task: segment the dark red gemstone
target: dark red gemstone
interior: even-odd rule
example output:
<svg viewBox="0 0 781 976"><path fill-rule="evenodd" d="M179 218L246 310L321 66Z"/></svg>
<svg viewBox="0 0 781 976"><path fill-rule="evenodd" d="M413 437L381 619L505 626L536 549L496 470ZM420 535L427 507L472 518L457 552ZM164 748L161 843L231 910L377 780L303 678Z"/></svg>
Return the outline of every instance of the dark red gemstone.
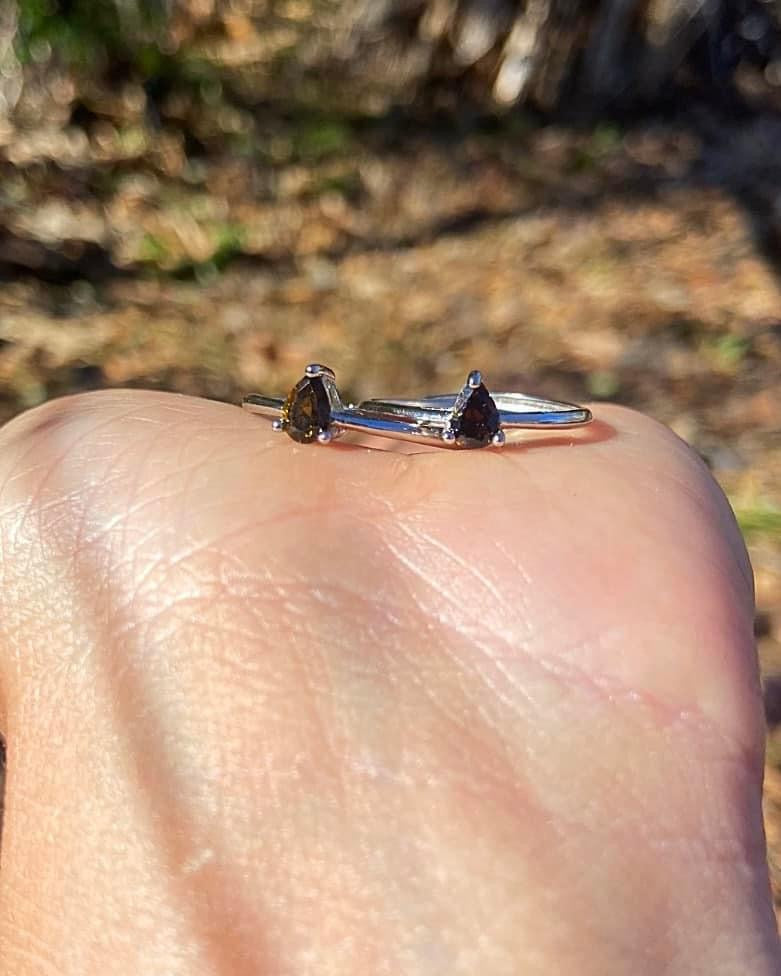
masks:
<svg viewBox="0 0 781 976"><path fill-rule="evenodd" d="M454 421L453 428L459 441L467 443L482 444L489 444L493 437L500 430L500 419L499 412L493 400L485 386L481 383L470 395L462 412Z"/></svg>

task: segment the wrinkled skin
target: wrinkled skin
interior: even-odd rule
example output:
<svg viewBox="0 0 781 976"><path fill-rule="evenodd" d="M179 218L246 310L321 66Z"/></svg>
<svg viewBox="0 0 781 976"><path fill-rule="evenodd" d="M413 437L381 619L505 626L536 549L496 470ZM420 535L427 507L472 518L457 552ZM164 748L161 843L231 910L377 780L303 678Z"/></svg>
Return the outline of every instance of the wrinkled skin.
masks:
<svg viewBox="0 0 781 976"><path fill-rule="evenodd" d="M706 470L668 430L630 411L605 407L589 435L549 437L499 452L430 452L407 455L348 447L301 447L232 406L168 395L113 391L54 402L14 420L0 434L0 690L9 761L0 894L0 960L8 975L304 976L460 976L764 975L781 972L767 879L760 811L763 732L753 640L751 572L731 512Z"/></svg>

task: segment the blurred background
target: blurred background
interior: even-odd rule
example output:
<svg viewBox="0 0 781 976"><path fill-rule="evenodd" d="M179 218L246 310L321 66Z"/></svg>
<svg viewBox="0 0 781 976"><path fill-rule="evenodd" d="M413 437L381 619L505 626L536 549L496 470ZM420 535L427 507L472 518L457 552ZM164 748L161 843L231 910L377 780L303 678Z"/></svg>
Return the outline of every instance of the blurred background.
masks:
<svg viewBox="0 0 781 976"><path fill-rule="evenodd" d="M0 421L53 396L120 384L171 389L235 402L248 390L286 391L310 360L329 363L347 394L442 392L459 386L469 368L480 367L493 388L517 388L563 399L612 399L644 410L669 424L703 456L730 497L749 545L758 581L757 633L764 671L769 737L765 811L777 897L781 901L781 201L781 0L0 0Z"/></svg>

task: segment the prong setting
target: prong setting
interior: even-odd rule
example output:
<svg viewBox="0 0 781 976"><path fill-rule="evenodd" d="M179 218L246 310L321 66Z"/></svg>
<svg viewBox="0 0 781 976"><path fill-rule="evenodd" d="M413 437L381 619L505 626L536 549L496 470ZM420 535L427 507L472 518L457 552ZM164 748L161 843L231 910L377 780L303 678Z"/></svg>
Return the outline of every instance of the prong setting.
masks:
<svg viewBox="0 0 781 976"><path fill-rule="evenodd" d="M471 448L498 445L494 438L499 431L499 414L495 404L484 384L479 370L473 370L468 374L465 385L456 397L449 415L448 427L453 431L457 446Z"/></svg>
<svg viewBox="0 0 781 976"><path fill-rule="evenodd" d="M506 436L503 430L499 430L492 436L491 440L491 444L495 447L501 447L505 445L506 441Z"/></svg>
<svg viewBox="0 0 781 976"><path fill-rule="evenodd" d="M336 385L333 371L321 364L313 363L306 367L304 376L291 390L282 405L280 418L283 430L297 443L308 444L314 442L327 443L333 438L330 429L333 409L339 407L341 402Z"/></svg>
<svg viewBox="0 0 781 976"><path fill-rule="evenodd" d="M277 433L284 431L284 423L281 418L273 419L271 427L273 431Z"/></svg>
<svg viewBox="0 0 781 976"><path fill-rule="evenodd" d="M335 379L335 374L330 368L318 363L313 363L306 366L305 371L305 376L309 379L319 377L326 376L331 379Z"/></svg>
<svg viewBox="0 0 781 976"><path fill-rule="evenodd" d="M442 431L441 440L445 443L449 445L455 444L457 437L456 432L450 428L447 428Z"/></svg>

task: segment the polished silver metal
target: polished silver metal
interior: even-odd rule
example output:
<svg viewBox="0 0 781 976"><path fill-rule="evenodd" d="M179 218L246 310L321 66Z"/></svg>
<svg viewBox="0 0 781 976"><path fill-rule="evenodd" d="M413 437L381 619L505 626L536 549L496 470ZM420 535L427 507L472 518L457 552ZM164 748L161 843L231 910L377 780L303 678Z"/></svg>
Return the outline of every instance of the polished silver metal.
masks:
<svg viewBox="0 0 781 976"><path fill-rule="evenodd" d="M328 367L321 364L308 364L305 369L305 375L309 378L326 376L335 381L335 372Z"/></svg>
<svg viewBox="0 0 781 976"><path fill-rule="evenodd" d="M555 426L560 428L581 426L590 422L593 416L587 408L568 403L537 398L518 393L490 393L499 412L501 429L530 429ZM419 424L436 424L445 427L455 404L458 394L425 397L417 400L391 399L386 400L374 399L361 402L356 409L363 412L402 419Z"/></svg>
<svg viewBox="0 0 781 976"><path fill-rule="evenodd" d="M488 438L479 442L469 441L459 435L459 421L472 395L484 384L480 371L474 370L469 373L462 389L454 394L430 396L419 399L368 399L357 405L344 405L336 385L334 371L320 364L309 364L305 371L305 378L321 377L328 397L330 416L327 428L321 429L313 440L319 444L327 445L347 432L420 443L450 449L503 446L507 439L506 432L521 429L573 428L588 424L592 418L589 409L573 404L534 397L515 392L486 393L498 411L498 429ZM244 398L242 406L249 411L272 419L272 429L279 432L286 429L283 411L285 398L251 394Z"/></svg>
<svg viewBox="0 0 781 976"><path fill-rule="evenodd" d="M455 448L500 447L508 441L506 432L521 429L572 428L588 424L592 418L591 412L586 408L574 404L535 397L515 392L486 393L498 411L499 428L488 440L477 443L467 441L458 434L459 421L473 393L484 384L480 371L475 370L470 372L463 387L458 393L426 397L419 399L372 399L361 402L356 409L364 417L381 418L413 427L415 438L425 438L441 447ZM410 439L405 432L402 439Z"/></svg>

